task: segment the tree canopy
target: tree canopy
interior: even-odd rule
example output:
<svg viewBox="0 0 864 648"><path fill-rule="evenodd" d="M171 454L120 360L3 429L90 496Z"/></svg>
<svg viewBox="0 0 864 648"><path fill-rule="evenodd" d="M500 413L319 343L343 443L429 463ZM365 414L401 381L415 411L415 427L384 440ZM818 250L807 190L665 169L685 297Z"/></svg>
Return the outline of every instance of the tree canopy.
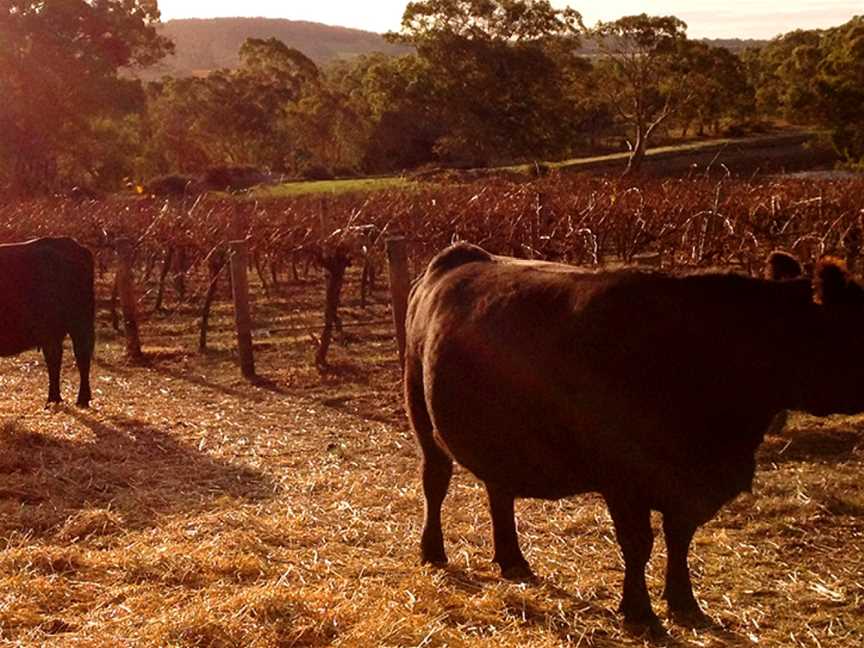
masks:
<svg viewBox="0 0 864 648"><path fill-rule="evenodd" d="M172 44L160 34L156 0L0 1L0 185L27 193L54 191L77 184L114 190L127 178L143 179L166 173L201 174L214 166L250 165L297 177L396 172L428 165L475 166L519 163L605 153L630 147L629 171L637 171L650 142L730 132L762 122L796 123L826 127L838 152L852 162L864 161L864 17L829 30L794 31L742 54L687 37L686 24L674 16L635 15L585 28L579 13L544 0L418 0L407 3L399 32L386 35L399 48L319 66L305 53L260 32L240 44L233 68L200 70L194 75L142 83L138 72L172 52Z"/></svg>
<svg viewBox="0 0 864 648"><path fill-rule="evenodd" d="M830 128L832 142L839 153L852 163L864 164L864 117L860 108L864 103L864 16L858 16L843 25L825 30L796 30L776 38L762 49L748 52L745 58L750 72L751 82L756 89L757 107L763 114L783 117L792 122L815 124Z"/></svg>
<svg viewBox="0 0 864 648"><path fill-rule="evenodd" d="M832 139L836 149L849 160L864 165L864 82L864 16L859 16L842 26L826 32L821 42L822 55L816 89L819 104L822 109L823 121L832 128Z"/></svg>
<svg viewBox="0 0 864 648"><path fill-rule="evenodd" d="M387 35L391 41L414 46L423 65L410 67L415 71L422 69L428 77L421 85L429 90L427 95L443 134L434 142L434 153L441 159L473 164L480 164L520 154L539 156L550 151L554 143L561 140L568 121L559 117L564 114L563 77L568 68L579 64L556 44L567 38L572 45L578 44L581 16L572 9L555 9L547 0L429 0L408 3L403 16L401 32Z"/></svg>
<svg viewBox="0 0 864 648"><path fill-rule="evenodd" d="M51 2L27 2L23 0L8 0L0 5L0 95L5 99L0 105L0 125L4 134L0 146L8 175L16 186L29 190L48 187L86 167L84 172L97 172L85 159L110 134L98 126L101 117L134 111L141 103L140 85L118 76L120 68L147 66L171 52L172 44L158 35L156 26L160 15L155 0L58 0Z"/></svg>
<svg viewBox="0 0 864 648"><path fill-rule="evenodd" d="M391 40L413 45L419 49L446 47L449 42L457 39L475 41L521 43L542 41L559 35L576 34L581 24L581 15L571 8L555 9L548 0L428 0L417 2L409 2L403 14L401 31L397 34L389 34Z"/></svg>

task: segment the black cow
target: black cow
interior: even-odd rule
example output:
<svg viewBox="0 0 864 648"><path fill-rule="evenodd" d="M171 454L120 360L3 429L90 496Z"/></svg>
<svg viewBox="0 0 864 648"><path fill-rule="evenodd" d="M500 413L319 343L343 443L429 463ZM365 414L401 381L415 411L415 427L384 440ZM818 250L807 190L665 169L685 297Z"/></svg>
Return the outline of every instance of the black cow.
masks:
<svg viewBox="0 0 864 648"><path fill-rule="evenodd" d="M787 407L821 415L864 411L864 298L839 265L827 262L818 269L817 301L796 281L781 282L727 274L676 276L641 271L589 272L562 265L494 256L477 247L459 244L437 255L413 289L408 311L405 380L407 408L423 454L422 475L426 507L421 547L423 562L446 562L440 514L455 459L486 485L493 525L495 559L505 577L527 578L532 573L519 547L514 520L514 498L556 499L584 492L599 492L607 503L626 565L621 608L627 622L658 628L643 572L652 550L651 510L661 511L668 556L665 595L671 615L691 621L704 618L692 590L687 559L693 533L739 493L750 490L755 471L755 453L774 414Z"/></svg>
<svg viewBox="0 0 864 648"><path fill-rule="evenodd" d="M0 245L0 356L11 356L32 348L41 348L48 368L49 378L48 403L60 402L60 375L64 339L67 334L71 336L80 378L77 405L87 407L91 399L89 375L95 340L94 260L91 252L70 238L43 238L21 243Z"/></svg>

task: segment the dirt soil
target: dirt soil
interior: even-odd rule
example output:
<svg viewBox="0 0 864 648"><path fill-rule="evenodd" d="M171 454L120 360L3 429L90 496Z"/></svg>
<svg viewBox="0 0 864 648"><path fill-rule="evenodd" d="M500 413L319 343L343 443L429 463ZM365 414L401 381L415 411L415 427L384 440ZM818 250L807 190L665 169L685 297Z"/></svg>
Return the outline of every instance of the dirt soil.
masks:
<svg viewBox="0 0 864 648"><path fill-rule="evenodd" d="M624 570L606 509L595 495L554 502L520 501L517 514L523 548L540 579L524 585L502 581L491 563L491 533L482 486L465 471L457 471L443 514L450 566L442 570L417 564L422 502L415 446L402 409L398 369L384 291L366 311L358 306L354 279L346 288L345 334L333 348L329 373L314 369L312 333L320 330L322 281L284 286L277 297L256 296L256 359L261 381L243 381L234 359L231 312L224 294L215 314L211 353L198 355L196 310L169 302L167 314L151 315L141 328L148 363L136 367L124 361L122 336L111 329L105 308L100 309L92 410L65 405L44 409L48 376L37 352L0 360L0 644L28 646L639 646L646 644L680 646L860 646L864 641L864 418L792 416L783 436L770 439L761 450L754 495L740 498L696 536L691 561L697 595L715 625L691 630L666 619L661 594L665 558L661 527L648 573L652 598L670 636L651 640L626 631L616 611ZM67 347L63 386L66 402L73 403L78 379Z"/></svg>

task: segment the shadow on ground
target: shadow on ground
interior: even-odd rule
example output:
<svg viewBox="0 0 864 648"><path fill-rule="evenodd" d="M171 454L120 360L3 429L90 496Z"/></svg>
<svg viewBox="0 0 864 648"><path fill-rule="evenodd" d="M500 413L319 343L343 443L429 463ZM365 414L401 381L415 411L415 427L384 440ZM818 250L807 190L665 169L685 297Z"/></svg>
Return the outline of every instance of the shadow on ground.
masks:
<svg viewBox="0 0 864 648"><path fill-rule="evenodd" d="M774 463L801 462L838 464L857 459L864 447L864 431L846 427L833 427L811 426L789 431L781 437L768 437L761 447L758 456L760 463Z"/></svg>
<svg viewBox="0 0 864 648"><path fill-rule="evenodd" d="M117 416L99 418L64 406L57 415L68 415L72 426L79 425L92 434L82 434L83 440L59 438L34 431L18 421L7 421L0 429L0 536L15 531L35 536L50 536L72 516L83 511L110 511L121 519L126 529L153 526L159 517L178 513L187 514L209 509L222 497L254 502L269 499L275 488L267 476L249 467L233 464L178 441L174 435L138 420Z"/></svg>

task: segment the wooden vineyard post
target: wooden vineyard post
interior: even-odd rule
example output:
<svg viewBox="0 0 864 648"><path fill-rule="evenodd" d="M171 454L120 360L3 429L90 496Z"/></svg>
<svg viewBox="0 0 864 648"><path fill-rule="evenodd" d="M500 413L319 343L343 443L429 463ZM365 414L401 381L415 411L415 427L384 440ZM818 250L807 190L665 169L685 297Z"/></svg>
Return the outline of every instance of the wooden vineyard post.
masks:
<svg viewBox="0 0 864 648"><path fill-rule="evenodd" d="M143 357L140 340L137 312L137 300L134 282L133 268L134 248L132 241L125 238L117 241L116 247L118 262L117 285L122 309L127 358L132 361L140 361Z"/></svg>
<svg viewBox="0 0 864 648"><path fill-rule="evenodd" d="M406 320L410 282L408 263L407 242L403 236L387 239L386 247L388 262L394 324L399 355L400 364L404 370L405 363L406 339Z"/></svg>
<svg viewBox="0 0 864 648"><path fill-rule="evenodd" d="M243 376L250 379L255 377L255 372L251 328L251 320L249 302L248 263L248 243L244 241L230 241L230 265L233 293L235 320L241 369Z"/></svg>

